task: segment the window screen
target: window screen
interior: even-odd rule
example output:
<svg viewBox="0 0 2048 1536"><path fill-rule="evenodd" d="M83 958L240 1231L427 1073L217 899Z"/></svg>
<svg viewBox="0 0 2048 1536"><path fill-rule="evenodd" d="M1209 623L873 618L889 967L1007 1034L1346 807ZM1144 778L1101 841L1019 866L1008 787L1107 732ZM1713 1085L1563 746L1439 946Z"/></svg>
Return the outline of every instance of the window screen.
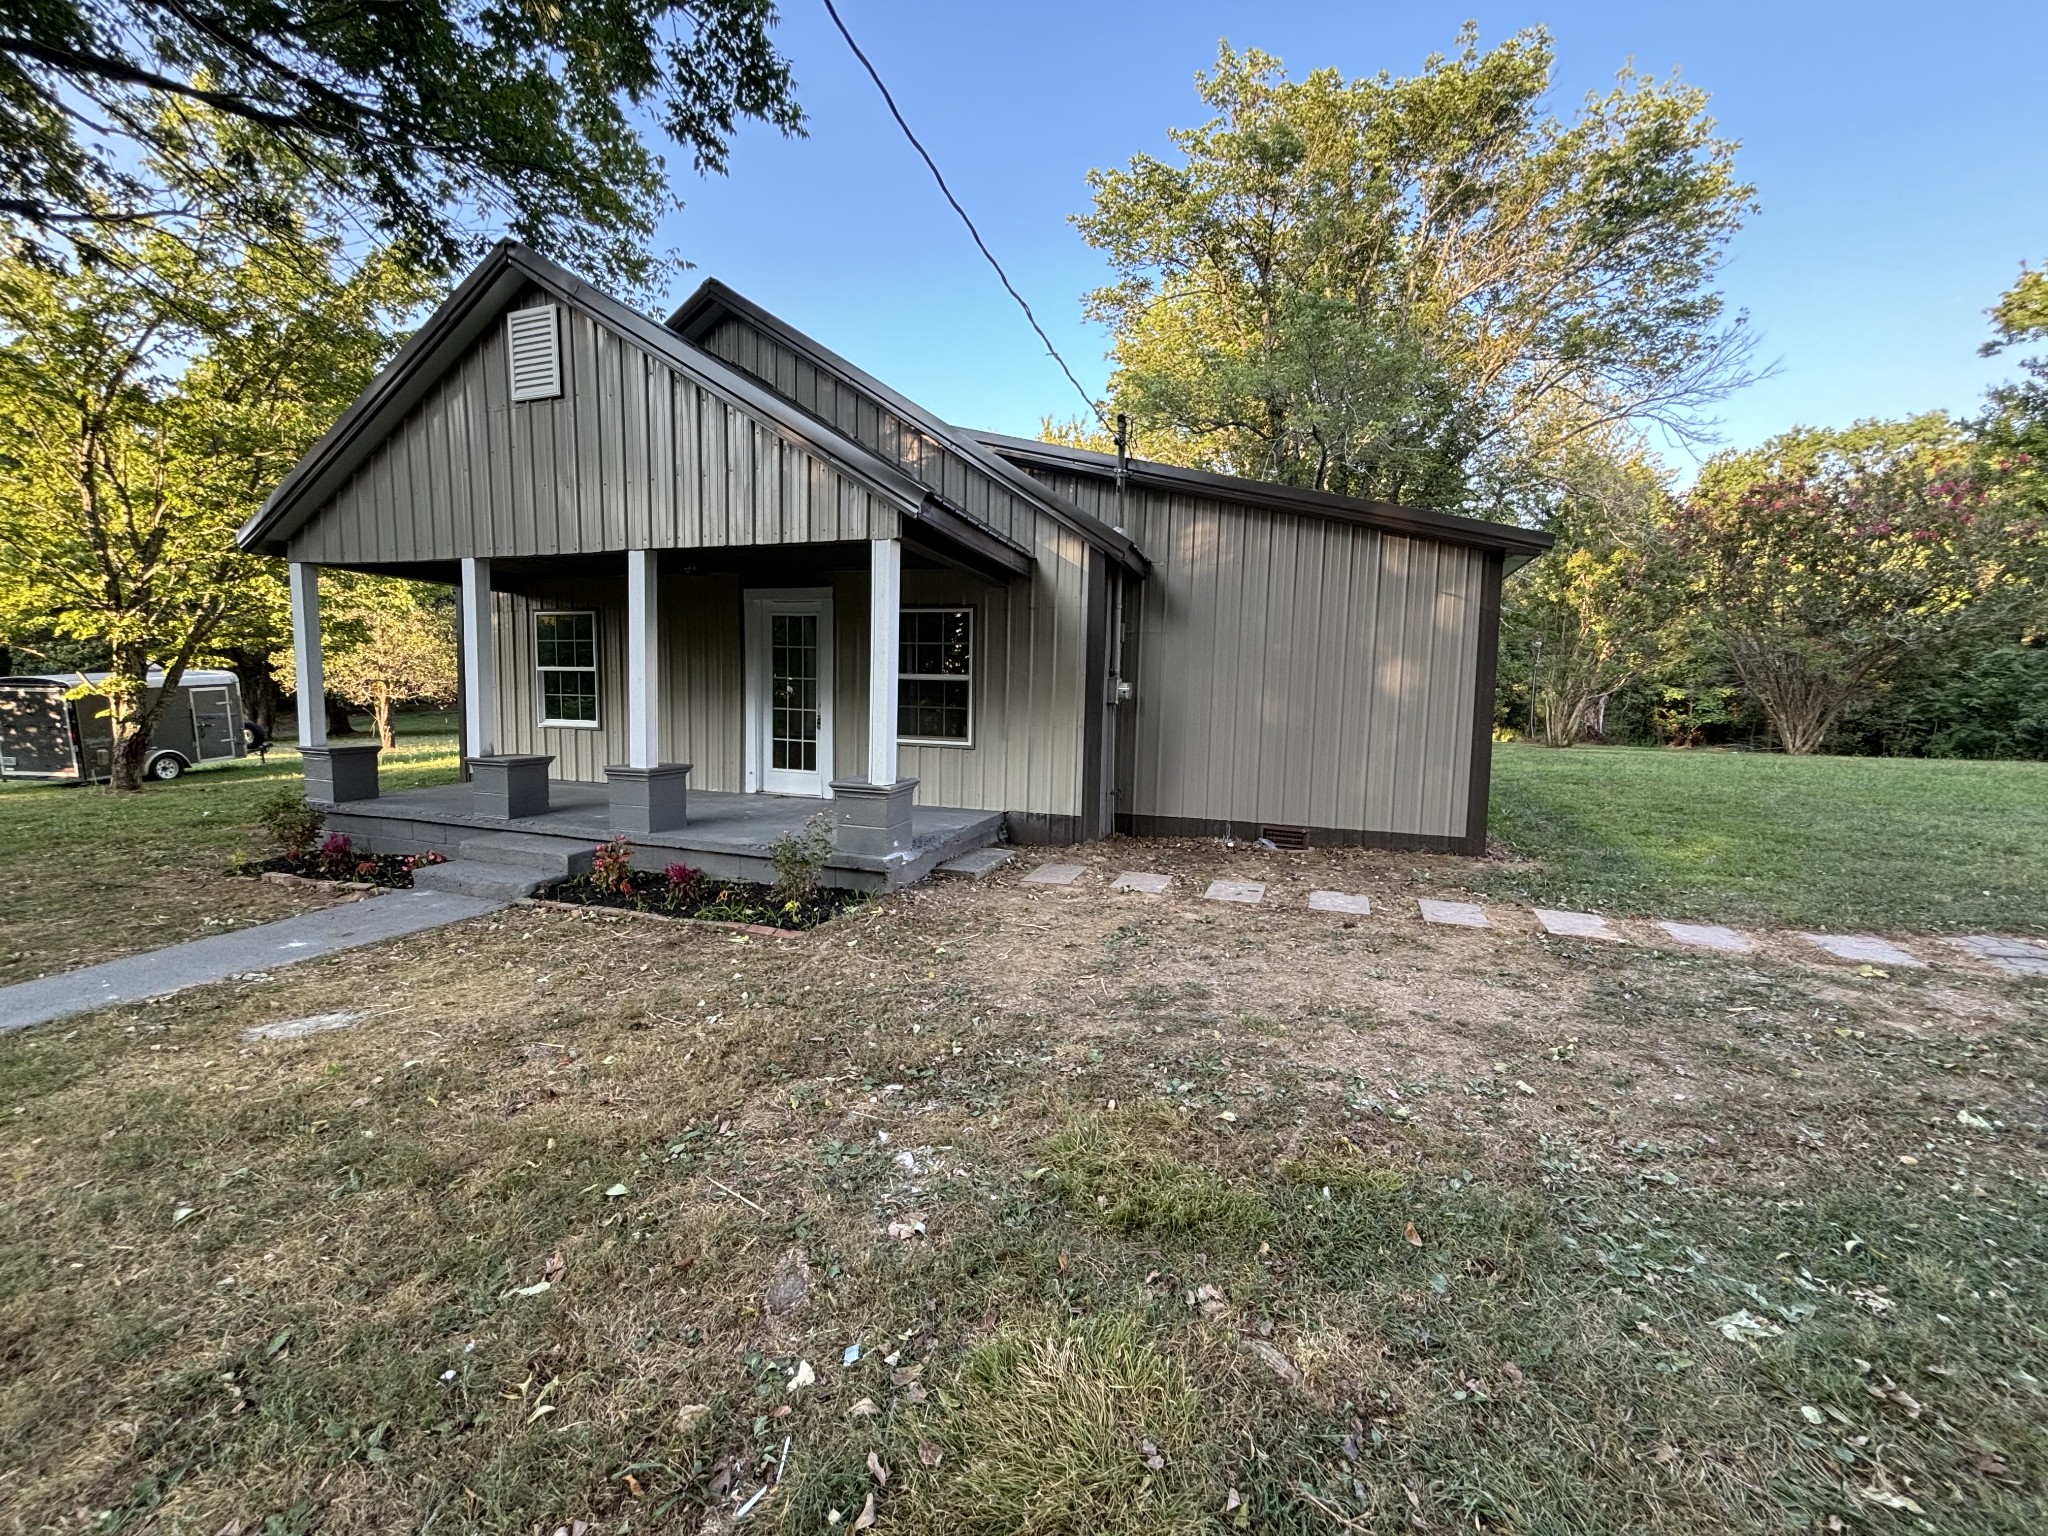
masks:
<svg viewBox="0 0 2048 1536"><path fill-rule="evenodd" d="M972 741L972 664L973 610L966 608L907 608L901 611L899 637L899 738L908 741L966 745Z"/></svg>
<svg viewBox="0 0 2048 1536"><path fill-rule="evenodd" d="M554 612L535 615L536 655L541 697L541 725L597 725L598 717L596 615L591 612Z"/></svg>

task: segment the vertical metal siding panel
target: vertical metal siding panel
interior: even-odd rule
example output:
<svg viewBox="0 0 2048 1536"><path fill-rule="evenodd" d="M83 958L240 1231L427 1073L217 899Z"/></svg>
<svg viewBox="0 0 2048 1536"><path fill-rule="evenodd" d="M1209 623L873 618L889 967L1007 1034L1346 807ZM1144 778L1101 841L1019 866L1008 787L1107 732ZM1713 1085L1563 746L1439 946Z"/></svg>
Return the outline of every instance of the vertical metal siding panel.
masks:
<svg viewBox="0 0 2048 1536"><path fill-rule="evenodd" d="M1277 578L1268 595L1269 612L1288 613L1288 644L1281 654L1285 679L1281 695L1284 714L1283 747L1275 796L1285 822L1313 825L1315 724L1320 713L1319 666L1326 652L1328 637L1321 631L1325 588L1334 578L1327 568L1328 524L1293 518L1290 555L1284 565L1276 555L1273 568Z"/></svg>

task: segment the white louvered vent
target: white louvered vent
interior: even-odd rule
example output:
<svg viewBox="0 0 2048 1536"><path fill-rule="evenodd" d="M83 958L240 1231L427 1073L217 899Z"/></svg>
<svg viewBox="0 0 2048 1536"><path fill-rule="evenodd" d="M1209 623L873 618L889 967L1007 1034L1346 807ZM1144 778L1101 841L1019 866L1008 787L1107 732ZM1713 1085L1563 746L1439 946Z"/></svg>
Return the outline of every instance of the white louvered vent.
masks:
<svg viewBox="0 0 2048 1536"><path fill-rule="evenodd" d="M511 400L516 402L558 398L562 393L558 314L556 305L510 311L507 318Z"/></svg>

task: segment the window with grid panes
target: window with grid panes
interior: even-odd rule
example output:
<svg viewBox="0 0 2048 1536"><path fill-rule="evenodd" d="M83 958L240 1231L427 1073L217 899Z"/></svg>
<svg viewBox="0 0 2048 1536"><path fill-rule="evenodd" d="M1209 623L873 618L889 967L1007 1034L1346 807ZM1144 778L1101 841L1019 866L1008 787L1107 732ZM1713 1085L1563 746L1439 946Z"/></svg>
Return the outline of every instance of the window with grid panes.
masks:
<svg viewBox="0 0 2048 1536"><path fill-rule="evenodd" d="M587 612L548 612L535 615L535 645L543 725L595 726L598 722L596 613Z"/></svg>
<svg viewBox="0 0 2048 1536"><path fill-rule="evenodd" d="M899 636L899 740L916 743L970 745L972 740L972 679L973 611L969 607L907 608L901 610Z"/></svg>

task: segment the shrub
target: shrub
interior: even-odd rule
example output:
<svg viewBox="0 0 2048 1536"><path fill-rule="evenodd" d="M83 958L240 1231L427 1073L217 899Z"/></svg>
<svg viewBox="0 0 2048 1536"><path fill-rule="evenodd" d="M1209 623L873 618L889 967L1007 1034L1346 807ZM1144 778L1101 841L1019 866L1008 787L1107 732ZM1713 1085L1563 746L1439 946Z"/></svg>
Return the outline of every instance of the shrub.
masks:
<svg viewBox="0 0 2048 1536"><path fill-rule="evenodd" d="M625 837L616 837L601 845L594 853L590 878L593 888L604 894L631 895L631 885L633 844Z"/></svg>
<svg viewBox="0 0 2048 1536"><path fill-rule="evenodd" d="M311 806L300 789L287 787L279 790L259 804L256 819L285 855L296 856L309 852L319 837L324 819L324 813Z"/></svg>
<svg viewBox="0 0 2048 1536"><path fill-rule="evenodd" d="M664 873L670 896L677 901L688 901L694 894L702 879L702 873L681 862L673 862L665 866Z"/></svg>
<svg viewBox="0 0 2048 1536"><path fill-rule="evenodd" d="M829 818L821 814L810 819L801 831L786 833L776 841L769 857L777 875L772 889L777 899L786 905L799 905L817 892L825 863L829 859L833 845Z"/></svg>

